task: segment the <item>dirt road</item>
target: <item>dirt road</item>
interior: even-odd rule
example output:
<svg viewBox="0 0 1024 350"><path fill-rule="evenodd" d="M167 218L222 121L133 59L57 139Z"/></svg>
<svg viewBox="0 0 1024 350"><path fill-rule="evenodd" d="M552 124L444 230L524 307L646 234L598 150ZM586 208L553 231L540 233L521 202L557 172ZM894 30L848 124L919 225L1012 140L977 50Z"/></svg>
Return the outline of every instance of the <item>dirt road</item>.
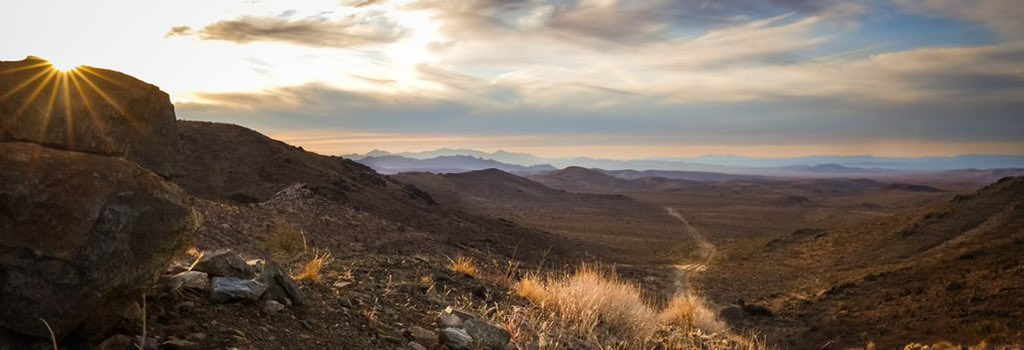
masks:
<svg viewBox="0 0 1024 350"><path fill-rule="evenodd" d="M669 214L679 220L683 225L686 232L691 235L698 246L698 260L690 263L675 265L678 272L675 284L676 289L676 293L687 293L689 288L689 282L691 275L704 271L715 256L717 252L715 245L703 237L698 230L696 230L675 208L665 207Z"/></svg>

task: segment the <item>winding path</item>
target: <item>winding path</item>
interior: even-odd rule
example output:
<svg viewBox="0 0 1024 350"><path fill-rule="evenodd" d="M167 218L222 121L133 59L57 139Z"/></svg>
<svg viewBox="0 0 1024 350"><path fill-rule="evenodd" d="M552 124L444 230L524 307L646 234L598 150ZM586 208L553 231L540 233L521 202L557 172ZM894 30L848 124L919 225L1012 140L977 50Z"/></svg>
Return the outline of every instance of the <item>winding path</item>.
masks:
<svg viewBox="0 0 1024 350"><path fill-rule="evenodd" d="M677 293L688 293L690 276L696 273L703 272L717 253L717 249L714 244L703 237L675 208L665 207L668 213L680 221L683 225L685 230L691 235L698 246L698 251L699 261L686 264L675 265L677 272L677 276L675 284Z"/></svg>

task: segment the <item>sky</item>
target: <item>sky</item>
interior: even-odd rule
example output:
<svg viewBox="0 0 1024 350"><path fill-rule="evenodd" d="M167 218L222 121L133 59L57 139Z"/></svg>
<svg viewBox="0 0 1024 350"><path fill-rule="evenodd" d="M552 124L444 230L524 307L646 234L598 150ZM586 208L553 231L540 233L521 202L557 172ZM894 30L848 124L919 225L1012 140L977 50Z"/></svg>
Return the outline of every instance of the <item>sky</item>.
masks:
<svg viewBox="0 0 1024 350"><path fill-rule="evenodd" d="M610 158L691 157L707 154L731 154L758 157L826 155L935 156L966 154L1024 154L1024 20L1024 8L1018 0L647 0L336 0L326 1L184 0L8 1L0 15L0 60L18 60L32 54L66 66L86 65L123 71L168 91L179 118L235 123L323 154L348 154L380 149L396 152L429 150L442 147L525 152L547 157L583 156Z"/></svg>

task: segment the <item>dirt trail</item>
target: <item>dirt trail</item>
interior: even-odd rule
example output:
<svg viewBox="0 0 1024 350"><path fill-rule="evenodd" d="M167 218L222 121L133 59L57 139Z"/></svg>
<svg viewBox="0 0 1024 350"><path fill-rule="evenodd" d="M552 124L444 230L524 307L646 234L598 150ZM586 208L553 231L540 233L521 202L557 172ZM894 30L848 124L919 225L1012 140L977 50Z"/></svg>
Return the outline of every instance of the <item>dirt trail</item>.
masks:
<svg viewBox="0 0 1024 350"><path fill-rule="evenodd" d="M699 257L698 261L685 264L675 265L678 272L675 283L676 293L687 293L689 288L689 280L691 275L704 271L715 256L717 252L715 245L706 239L674 208L666 207L667 212L680 221L683 225L685 230L691 235L698 246L698 253Z"/></svg>

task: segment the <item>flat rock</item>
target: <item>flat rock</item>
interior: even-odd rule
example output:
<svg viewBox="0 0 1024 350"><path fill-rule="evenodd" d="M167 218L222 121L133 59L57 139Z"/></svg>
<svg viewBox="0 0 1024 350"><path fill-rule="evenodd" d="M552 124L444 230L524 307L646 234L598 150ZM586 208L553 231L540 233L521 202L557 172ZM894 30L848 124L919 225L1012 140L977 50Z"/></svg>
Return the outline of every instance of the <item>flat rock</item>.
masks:
<svg viewBox="0 0 1024 350"><path fill-rule="evenodd" d="M419 326L412 326L407 330L407 334L409 338L423 346L427 346L431 348L437 347L439 344L439 337L436 332L429 330Z"/></svg>
<svg viewBox="0 0 1024 350"><path fill-rule="evenodd" d="M459 350L470 349L474 339L464 330L455 328L446 328L440 331L440 342L453 350Z"/></svg>
<svg viewBox="0 0 1024 350"><path fill-rule="evenodd" d="M253 268L237 253L230 249L221 249L204 253L192 270L201 271L206 273L213 277L232 277L240 279L252 279L255 275Z"/></svg>
<svg viewBox="0 0 1024 350"><path fill-rule="evenodd" d="M31 57L21 61L0 62L0 142L22 141L40 144L53 148L109 156L119 156L165 176L169 176L178 152L177 129L174 108L169 99L169 95L156 87L119 72L91 67L81 67L70 72L60 72L42 59Z"/></svg>
<svg viewBox="0 0 1024 350"><path fill-rule="evenodd" d="M267 287L260 282L230 277L214 277L212 283L212 299L217 302L246 301L253 301L259 299L262 294L266 291Z"/></svg>
<svg viewBox="0 0 1024 350"><path fill-rule="evenodd" d="M511 335L504 329L478 319L469 319L464 322L464 326L466 333L486 347L490 349L505 349L511 337Z"/></svg>
<svg viewBox="0 0 1024 350"><path fill-rule="evenodd" d="M204 291L210 289L210 281L207 273L199 271L187 271L166 277L164 283L169 287L173 289L183 289L200 290Z"/></svg>

